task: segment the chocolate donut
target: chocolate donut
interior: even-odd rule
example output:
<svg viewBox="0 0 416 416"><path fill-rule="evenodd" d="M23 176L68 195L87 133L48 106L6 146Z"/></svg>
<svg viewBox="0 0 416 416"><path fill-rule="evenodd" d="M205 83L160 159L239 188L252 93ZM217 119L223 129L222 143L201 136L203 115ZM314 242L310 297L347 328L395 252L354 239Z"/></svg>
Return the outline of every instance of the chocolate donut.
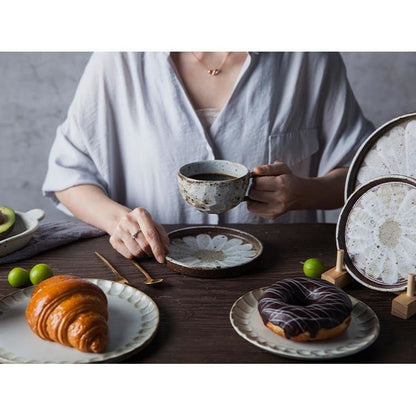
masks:
<svg viewBox="0 0 416 416"><path fill-rule="evenodd" d="M347 294L339 288L323 280L300 277L301 278L289 278L279 281L265 289L259 300L258 309L264 323L269 329L282 336L295 341L313 341L327 339L340 334L346 330L351 320L352 303Z"/></svg>

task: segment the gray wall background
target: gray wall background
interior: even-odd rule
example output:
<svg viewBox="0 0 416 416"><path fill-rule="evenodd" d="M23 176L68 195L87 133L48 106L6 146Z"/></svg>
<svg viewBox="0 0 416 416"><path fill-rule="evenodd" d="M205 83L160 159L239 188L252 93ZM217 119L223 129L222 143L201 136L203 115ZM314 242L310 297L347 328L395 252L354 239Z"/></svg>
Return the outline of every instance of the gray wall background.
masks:
<svg viewBox="0 0 416 416"><path fill-rule="evenodd" d="M41 187L46 171L48 154L54 138L56 128L65 118L68 107L73 97L78 81L91 53L51 53L41 52L22 53L0 53L0 205L8 205L19 211L26 211L36 207L46 210L48 220L62 219L65 215L56 210L52 203L41 195ZM380 53L348 52L342 53L352 88L365 114L377 127L389 120L399 115L416 111L416 53Z"/></svg>

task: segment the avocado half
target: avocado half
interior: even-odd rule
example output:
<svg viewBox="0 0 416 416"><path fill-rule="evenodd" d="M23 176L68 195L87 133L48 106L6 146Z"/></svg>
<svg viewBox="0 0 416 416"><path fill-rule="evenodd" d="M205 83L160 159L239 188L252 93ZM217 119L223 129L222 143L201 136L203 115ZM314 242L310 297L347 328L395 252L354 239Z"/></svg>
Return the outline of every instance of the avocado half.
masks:
<svg viewBox="0 0 416 416"><path fill-rule="evenodd" d="M1 206L0 209L0 239L2 239L6 237L11 231L12 230L15 223L15 213L13 209L9 207L5 206Z"/></svg>

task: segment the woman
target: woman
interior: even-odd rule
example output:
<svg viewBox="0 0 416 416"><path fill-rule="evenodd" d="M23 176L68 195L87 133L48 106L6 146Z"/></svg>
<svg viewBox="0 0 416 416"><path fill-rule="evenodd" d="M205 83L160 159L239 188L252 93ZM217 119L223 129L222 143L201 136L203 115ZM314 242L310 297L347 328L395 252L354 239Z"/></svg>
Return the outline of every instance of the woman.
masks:
<svg viewBox="0 0 416 416"><path fill-rule="evenodd" d="M342 59L338 53L307 53L180 52L174 53L94 53L84 72L65 122L60 126L50 155L48 171L43 188L44 194L53 198L59 208L107 232L113 247L127 258L154 255L158 262L163 262L169 242L161 223L209 223L322 221L325 214L317 210L335 209L343 204L343 191L348 165L358 147L374 128L363 116L348 83ZM250 201L220 215L205 214L186 205L177 190L176 173L179 167L194 160L224 159L236 161L249 167L257 175L249 191Z"/></svg>

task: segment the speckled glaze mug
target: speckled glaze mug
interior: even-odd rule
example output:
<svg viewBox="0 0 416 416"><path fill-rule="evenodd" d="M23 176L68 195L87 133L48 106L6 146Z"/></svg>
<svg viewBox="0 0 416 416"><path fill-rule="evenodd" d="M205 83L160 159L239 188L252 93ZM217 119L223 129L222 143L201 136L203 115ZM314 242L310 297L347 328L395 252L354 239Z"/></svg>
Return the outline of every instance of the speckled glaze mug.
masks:
<svg viewBox="0 0 416 416"><path fill-rule="evenodd" d="M178 183L180 192L185 201L191 206L203 212L214 214L222 213L233 208L246 199L246 194L252 174L247 167L235 162L223 160L209 160L207 161L199 161L187 164L181 167L178 172Z"/></svg>

